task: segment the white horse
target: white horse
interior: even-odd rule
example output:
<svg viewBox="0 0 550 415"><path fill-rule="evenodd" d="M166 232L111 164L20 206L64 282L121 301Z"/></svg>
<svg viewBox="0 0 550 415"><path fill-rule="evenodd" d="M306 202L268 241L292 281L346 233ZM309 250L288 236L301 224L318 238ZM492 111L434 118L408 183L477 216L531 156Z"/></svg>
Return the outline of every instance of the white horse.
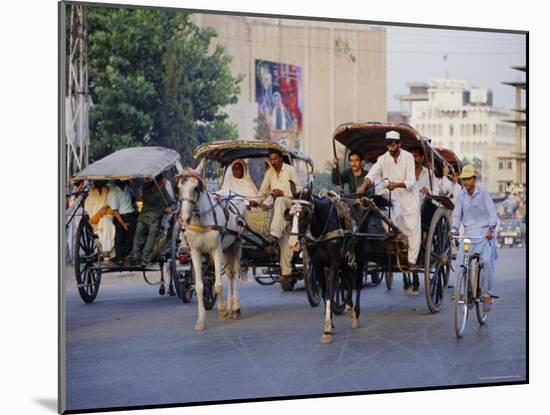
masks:
<svg viewBox="0 0 550 415"><path fill-rule="evenodd" d="M218 312L220 320L225 320L228 316L228 308L231 312L231 317L235 319L240 315L239 299L237 290L240 273L241 246L240 231L247 211L243 200L232 197L217 199L206 190L206 184L196 170L185 169L181 176L185 181L179 180L178 187L179 197L182 203L180 216L184 229L185 237L190 248L193 267L195 274L195 289L198 305L198 315L194 330L202 330L206 329L205 318L205 310L203 298L202 259L202 254L210 254L214 264L215 272L215 291L218 297ZM228 297L227 308L223 298L222 271L222 264L228 278Z"/></svg>

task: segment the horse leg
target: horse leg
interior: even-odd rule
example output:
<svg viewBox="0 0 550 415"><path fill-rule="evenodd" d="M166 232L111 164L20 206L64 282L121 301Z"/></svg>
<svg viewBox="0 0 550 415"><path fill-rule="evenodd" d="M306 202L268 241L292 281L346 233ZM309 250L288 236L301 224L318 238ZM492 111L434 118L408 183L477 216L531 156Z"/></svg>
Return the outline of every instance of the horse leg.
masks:
<svg viewBox="0 0 550 415"><path fill-rule="evenodd" d="M231 307L231 318L236 319L240 316L241 312L240 308L238 292L238 285L240 278L241 267L240 260L241 256L240 254L241 250L240 245L237 249L237 254L233 256L233 265L232 269L233 281L233 293Z"/></svg>
<svg viewBox="0 0 550 415"><path fill-rule="evenodd" d="M227 310L223 296L223 288L221 276L222 272L222 254L221 241L212 252L212 256L214 264L215 272L215 291L218 297L218 315L220 320L226 320L228 315Z"/></svg>
<svg viewBox="0 0 550 415"><path fill-rule="evenodd" d="M193 329L198 331L206 329L205 318L205 309L204 305L203 294L204 288L202 278L202 255L198 250L192 249L191 250L192 265L194 270L195 276L195 290L197 301L198 311L197 320Z"/></svg>
<svg viewBox="0 0 550 415"><path fill-rule="evenodd" d="M324 296L325 302L325 318L324 323L323 334L321 337L321 344L328 344L332 343L332 315L331 304L332 296L334 292L334 285L335 273L333 269L329 269L327 276L323 270L323 278L326 282L326 291Z"/></svg>
<svg viewBox="0 0 550 415"><path fill-rule="evenodd" d="M360 313L360 307L359 303L360 299L360 294L362 286L362 281L365 262L361 255L357 255L357 269L355 273L351 276L352 286L356 293L355 307L352 303L348 312L352 320L352 330L360 327L359 315ZM351 298L351 291L350 296Z"/></svg>

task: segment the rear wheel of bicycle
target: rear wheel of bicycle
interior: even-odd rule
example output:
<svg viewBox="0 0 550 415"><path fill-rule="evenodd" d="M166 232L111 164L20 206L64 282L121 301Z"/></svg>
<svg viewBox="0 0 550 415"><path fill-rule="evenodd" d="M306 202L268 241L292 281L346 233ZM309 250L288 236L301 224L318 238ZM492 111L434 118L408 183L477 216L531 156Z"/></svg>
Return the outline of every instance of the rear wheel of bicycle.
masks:
<svg viewBox="0 0 550 415"><path fill-rule="evenodd" d="M458 338L462 338L465 329L468 312L468 282L466 270L462 269L458 276L456 283L454 297L454 305L453 309L455 334Z"/></svg>

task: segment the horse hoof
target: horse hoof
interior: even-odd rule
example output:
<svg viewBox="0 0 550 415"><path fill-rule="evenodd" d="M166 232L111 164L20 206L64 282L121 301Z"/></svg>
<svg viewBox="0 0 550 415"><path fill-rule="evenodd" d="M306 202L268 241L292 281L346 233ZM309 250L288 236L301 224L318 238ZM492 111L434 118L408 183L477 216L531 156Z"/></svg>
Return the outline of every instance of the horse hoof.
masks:
<svg viewBox="0 0 550 415"><path fill-rule="evenodd" d="M240 309L232 311L231 318L233 319L237 319L239 318L241 313Z"/></svg>
<svg viewBox="0 0 550 415"><path fill-rule="evenodd" d="M197 331L201 331L206 329L206 327L205 323L196 323L194 327L194 330Z"/></svg>
<svg viewBox="0 0 550 415"><path fill-rule="evenodd" d="M356 320L352 320L352 324L351 327L352 329L356 329L360 327L360 323L358 319L354 319Z"/></svg>
<svg viewBox="0 0 550 415"><path fill-rule="evenodd" d="M225 311L219 312L219 320L223 321L227 320L229 315L227 311L223 310Z"/></svg>
<svg viewBox="0 0 550 415"><path fill-rule="evenodd" d="M321 337L321 344L331 344L332 342L332 337L334 337L330 334L323 334Z"/></svg>

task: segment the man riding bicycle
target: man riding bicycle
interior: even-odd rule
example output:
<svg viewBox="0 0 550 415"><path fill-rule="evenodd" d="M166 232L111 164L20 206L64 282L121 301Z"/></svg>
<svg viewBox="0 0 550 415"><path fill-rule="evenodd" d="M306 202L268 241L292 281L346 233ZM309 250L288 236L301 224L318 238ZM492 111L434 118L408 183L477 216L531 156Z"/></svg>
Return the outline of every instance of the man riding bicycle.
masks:
<svg viewBox="0 0 550 415"><path fill-rule="evenodd" d="M481 266L480 279L481 296L483 301L483 312L489 312L491 307L491 297L495 271L496 253L496 243L494 239L494 230L497 224L497 216L494 204L487 191L476 183L476 174L474 166L466 164L459 177L462 181L464 187L457 193L455 205L452 216L452 222L451 235L458 235L458 229L464 224L464 234L473 239L470 250L472 254L479 254ZM464 260L464 251L461 246L458 252L456 272L460 271L460 265Z"/></svg>

